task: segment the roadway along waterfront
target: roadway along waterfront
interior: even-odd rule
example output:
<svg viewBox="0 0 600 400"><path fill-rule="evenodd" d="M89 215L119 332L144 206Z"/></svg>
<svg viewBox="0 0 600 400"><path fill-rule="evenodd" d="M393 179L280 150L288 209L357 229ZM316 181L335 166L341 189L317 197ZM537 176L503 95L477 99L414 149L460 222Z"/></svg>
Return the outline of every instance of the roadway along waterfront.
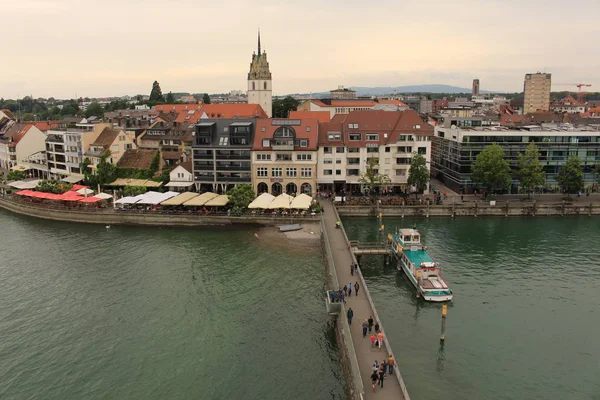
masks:
<svg viewBox="0 0 600 400"><path fill-rule="evenodd" d="M595 338L600 330L599 309L600 265L597 245L600 241L600 218L578 217L514 218L494 217L464 218L383 218L386 230L417 225L430 252L443 265L445 277L456 295L448 310L446 342L443 348L439 344L441 305L416 301L414 289L403 274L397 273L394 265L384 268L382 256L363 256L361 260L362 271L385 327L411 397L420 400L449 399L497 400L512 399L553 399L588 400L600 395L600 342ZM369 242L377 240L379 222L374 218L344 218L343 222L349 238Z"/></svg>
<svg viewBox="0 0 600 400"><path fill-rule="evenodd" d="M325 275L320 246L263 238L262 229L208 229L136 227L111 227L50 221L26 217L0 210L3 241L0 251L0 356L0 399L43 399L47 400L98 399L344 399L343 380L339 365L333 321L324 308Z"/></svg>

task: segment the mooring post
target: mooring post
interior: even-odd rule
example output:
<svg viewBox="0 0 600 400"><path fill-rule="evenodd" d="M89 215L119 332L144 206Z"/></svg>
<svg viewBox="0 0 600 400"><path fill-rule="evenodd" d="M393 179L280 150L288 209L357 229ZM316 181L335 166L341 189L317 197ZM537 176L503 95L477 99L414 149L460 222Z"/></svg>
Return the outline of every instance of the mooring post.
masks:
<svg viewBox="0 0 600 400"><path fill-rule="evenodd" d="M447 304L444 304L442 307L442 313L441 330L440 341L442 344L445 340L446 322L447 308Z"/></svg>

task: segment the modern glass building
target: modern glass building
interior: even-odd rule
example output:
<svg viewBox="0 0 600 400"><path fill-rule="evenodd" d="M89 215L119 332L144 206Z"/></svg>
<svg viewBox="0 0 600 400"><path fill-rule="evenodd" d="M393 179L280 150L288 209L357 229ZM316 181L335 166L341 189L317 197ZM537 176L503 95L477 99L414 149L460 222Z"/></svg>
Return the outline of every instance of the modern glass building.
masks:
<svg viewBox="0 0 600 400"><path fill-rule="evenodd" d="M510 192L517 193L519 186L519 181L516 175L518 155L524 152L530 142L535 142L540 152L540 160L546 173L546 190L554 191L558 189L556 179L561 166L566 162L569 156L577 156L581 159L584 170L584 186L593 186L595 177L593 167L600 158L600 125L591 125L575 127L569 124L553 125L535 125L519 127L489 126L482 126L481 121L451 121L456 122L448 126L436 126L432 144L431 170L432 175L457 192L471 193L477 186L471 180L471 168L477 156L486 146L496 143L502 147L513 172L513 183Z"/></svg>

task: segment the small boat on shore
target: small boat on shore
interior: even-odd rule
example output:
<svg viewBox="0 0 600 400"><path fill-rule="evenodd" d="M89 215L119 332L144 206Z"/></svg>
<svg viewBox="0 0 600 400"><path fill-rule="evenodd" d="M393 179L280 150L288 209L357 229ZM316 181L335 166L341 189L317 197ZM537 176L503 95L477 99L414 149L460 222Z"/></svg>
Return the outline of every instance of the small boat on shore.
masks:
<svg viewBox="0 0 600 400"><path fill-rule="evenodd" d="M420 239L421 235L416 229L400 229L398 233L392 235L391 242L392 251L398 261L398 269L402 270L419 293L426 301L443 302L452 300L453 294L451 290L443 279L441 266L427 253L426 246L421 244Z"/></svg>

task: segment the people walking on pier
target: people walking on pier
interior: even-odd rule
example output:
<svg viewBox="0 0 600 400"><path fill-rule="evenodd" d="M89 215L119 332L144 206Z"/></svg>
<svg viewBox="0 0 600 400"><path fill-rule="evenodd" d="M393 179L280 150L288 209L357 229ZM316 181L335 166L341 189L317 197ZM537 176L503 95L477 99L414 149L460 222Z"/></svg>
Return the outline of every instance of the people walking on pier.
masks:
<svg viewBox="0 0 600 400"><path fill-rule="evenodd" d="M336 302L336 292L332 290L332 291L329 292L330 299L332 303Z"/></svg>
<svg viewBox="0 0 600 400"><path fill-rule="evenodd" d="M373 333L370 337L370 340L372 348L375 347L376 338L374 334Z"/></svg>
<svg viewBox="0 0 600 400"><path fill-rule="evenodd" d="M372 332L373 323L373 319L371 315L368 320L369 328L369 333Z"/></svg>
<svg viewBox="0 0 600 400"><path fill-rule="evenodd" d="M357 281L354 285L355 295L358 296L359 289L359 285Z"/></svg>
<svg viewBox="0 0 600 400"><path fill-rule="evenodd" d="M350 266L350 269L351 275L354 275L355 266L353 262Z"/></svg>
<svg viewBox="0 0 600 400"><path fill-rule="evenodd" d="M348 296L351 297L352 291L352 287L353 287L352 283L349 283L348 288Z"/></svg>
<svg viewBox="0 0 600 400"><path fill-rule="evenodd" d="M380 367L379 363L376 359L374 363L373 362L372 368L374 372L378 372Z"/></svg>
<svg viewBox="0 0 600 400"><path fill-rule="evenodd" d="M359 270L358 272L358 265L356 262L354 265L355 272L358 274Z"/></svg>
<svg viewBox="0 0 600 400"><path fill-rule="evenodd" d="M362 326L363 338L365 338L367 334L368 328L368 320L367 322L366 318L362 324Z"/></svg>
<svg viewBox="0 0 600 400"><path fill-rule="evenodd" d="M375 332L376 334L379 333L380 327L379 323L377 322L374 326Z"/></svg>
<svg viewBox="0 0 600 400"><path fill-rule="evenodd" d="M382 367L379 371L378 377L379 381L380 387L383 388L383 384L385 372L384 372Z"/></svg>
<svg viewBox="0 0 600 400"><path fill-rule="evenodd" d="M384 359L381 364L381 369L384 373L384 375L387 373L388 367L387 361Z"/></svg>
<svg viewBox="0 0 600 400"><path fill-rule="evenodd" d="M347 312L348 324L351 325L353 316L354 314L352 308L349 308Z"/></svg>
<svg viewBox="0 0 600 400"><path fill-rule="evenodd" d="M380 331L377 336L377 337L379 344L379 348L381 348L384 336L382 331Z"/></svg>
<svg viewBox="0 0 600 400"><path fill-rule="evenodd" d="M390 375L393 374L394 367L395 363L395 360L392 354L390 354L387 361L388 365L389 373Z"/></svg>
<svg viewBox="0 0 600 400"><path fill-rule="evenodd" d="M348 294L348 288L346 285L343 287L344 295L346 295Z"/></svg>
<svg viewBox="0 0 600 400"><path fill-rule="evenodd" d="M372 391L375 392L376 392L376 387L378 380L378 372L374 370L371 376L372 384Z"/></svg>

